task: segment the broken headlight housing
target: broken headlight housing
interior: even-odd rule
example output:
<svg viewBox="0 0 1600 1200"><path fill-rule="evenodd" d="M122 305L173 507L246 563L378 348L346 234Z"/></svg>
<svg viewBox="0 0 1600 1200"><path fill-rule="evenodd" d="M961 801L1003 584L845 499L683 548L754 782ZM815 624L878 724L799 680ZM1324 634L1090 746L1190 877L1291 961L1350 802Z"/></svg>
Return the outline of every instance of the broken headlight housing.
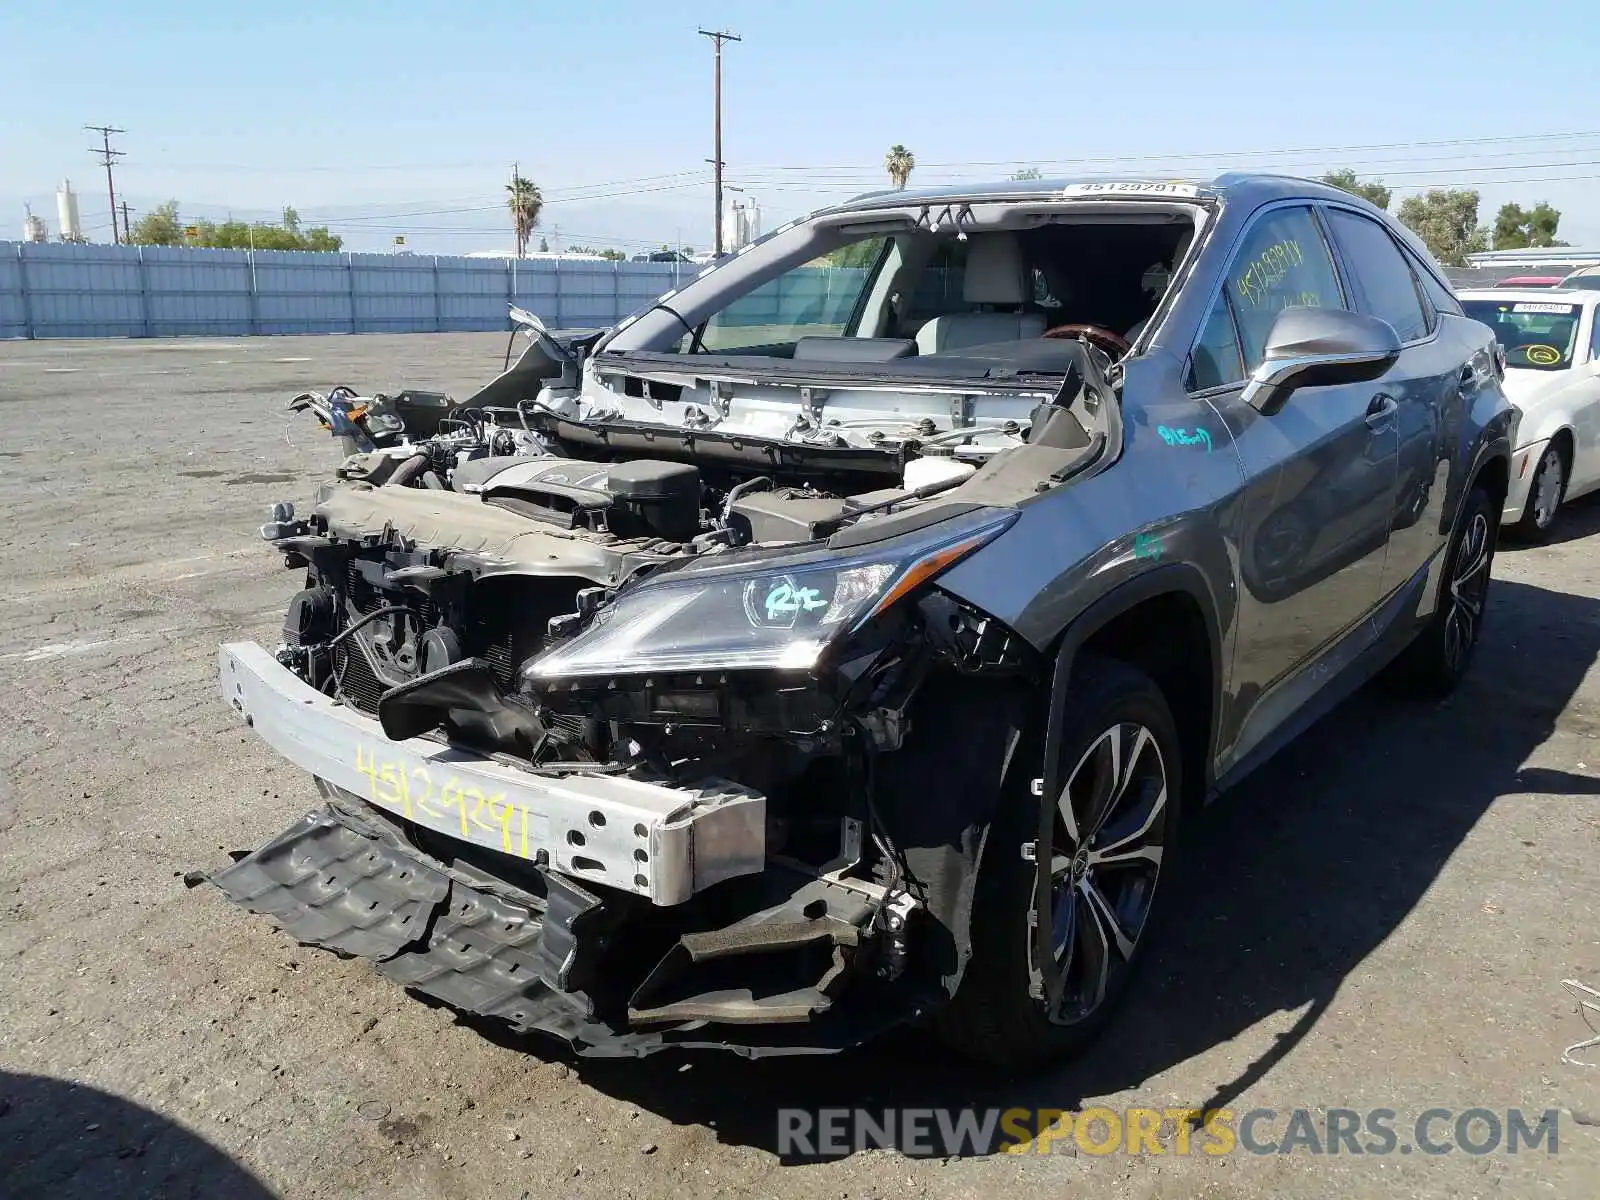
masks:
<svg viewBox="0 0 1600 1200"><path fill-rule="evenodd" d="M783 551L682 568L627 589L597 615L584 631L523 666L522 677L534 685L562 678L603 677L650 672L740 669L810 670L827 648L1003 531L1017 516L1011 511L981 510L906 536L840 553L821 546L799 553Z"/></svg>

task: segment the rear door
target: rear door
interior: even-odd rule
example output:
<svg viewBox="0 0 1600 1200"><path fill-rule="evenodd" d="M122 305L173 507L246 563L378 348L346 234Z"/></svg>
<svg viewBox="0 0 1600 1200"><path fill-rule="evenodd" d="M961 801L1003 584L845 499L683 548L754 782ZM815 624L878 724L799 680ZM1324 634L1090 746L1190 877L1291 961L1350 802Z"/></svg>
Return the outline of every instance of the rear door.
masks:
<svg viewBox="0 0 1600 1200"><path fill-rule="evenodd" d="M1241 581L1232 691L1252 699L1235 752L1243 753L1309 698L1309 689L1286 686L1296 676L1310 679L1309 669L1333 643L1362 624L1378 602L1393 506L1397 454L1396 413L1374 401L1379 389L1371 384L1304 386L1274 415L1264 416L1243 402L1239 391L1248 373L1259 364L1272 322L1288 306L1348 307L1321 221L1310 203L1292 202L1269 206L1255 216L1233 251L1209 319L1191 353L1189 386L1227 421L1244 468L1244 490L1235 528Z"/></svg>
<svg viewBox="0 0 1600 1200"><path fill-rule="evenodd" d="M1377 220L1357 210L1331 204L1324 207L1349 294L1357 310L1381 318L1393 326L1404 347L1395 365L1367 388L1375 402L1394 409L1398 449L1398 468L1391 503L1390 532L1381 589L1386 596L1425 570L1433 555L1442 550L1449 536L1445 508L1450 453L1445 430L1456 428L1473 392L1483 383L1474 373L1468 348L1440 332L1441 322L1414 269L1388 230Z"/></svg>

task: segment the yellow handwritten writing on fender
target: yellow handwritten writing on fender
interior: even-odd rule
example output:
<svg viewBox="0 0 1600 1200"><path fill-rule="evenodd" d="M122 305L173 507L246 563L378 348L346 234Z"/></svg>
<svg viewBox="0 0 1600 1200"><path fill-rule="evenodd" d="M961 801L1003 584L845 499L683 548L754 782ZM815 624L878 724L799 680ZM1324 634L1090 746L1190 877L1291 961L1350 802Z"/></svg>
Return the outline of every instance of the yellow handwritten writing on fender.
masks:
<svg viewBox="0 0 1600 1200"><path fill-rule="evenodd" d="M355 768L367 781L369 798L375 803L442 832L458 832L464 840L483 842L483 837L473 838L474 828L491 836L504 852L529 856L527 827L530 815L525 806L510 802L504 792L486 793L477 785L463 785L455 775L437 780L427 766L384 760L367 748L357 745Z"/></svg>

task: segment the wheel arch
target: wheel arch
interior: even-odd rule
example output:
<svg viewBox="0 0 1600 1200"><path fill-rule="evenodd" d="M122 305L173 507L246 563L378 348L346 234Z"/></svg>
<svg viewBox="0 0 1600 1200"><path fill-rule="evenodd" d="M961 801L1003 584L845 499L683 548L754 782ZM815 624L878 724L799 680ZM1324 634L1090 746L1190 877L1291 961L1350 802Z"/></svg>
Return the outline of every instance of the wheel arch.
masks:
<svg viewBox="0 0 1600 1200"><path fill-rule="evenodd" d="M1185 562L1159 565L1119 584L1090 604L1064 629L1055 644L1045 742L1045 787L1050 788L1052 771L1058 769L1062 719L1075 664L1084 653L1098 653L1146 671L1163 688L1183 742L1183 775L1189 795L1204 796L1212 783L1216 731L1221 708L1224 670L1221 622L1209 587L1199 569Z"/></svg>
<svg viewBox="0 0 1600 1200"><path fill-rule="evenodd" d="M1200 569L1188 563L1175 562L1155 567L1118 584L1092 602L1065 628L1056 644L1041 774L1036 783L1037 795L1056 796L1064 786L1062 754L1067 699L1076 665L1085 655L1105 652L1138 668L1156 664L1155 680L1167 698L1180 737L1180 814L1186 797L1206 795L1211 782L1214 742L1222 688L1222 636L1213 597ZM1039 824L1034 833L1034 913L1049 911L1049 856L1039 850L1050 844L1051 822L1049 806L1039 805ZM1051 931L1048 922L1035 918L1030 975L1033 989L1052 1004L1059 1003L1059 981L1045 975L1038 965L1049 960ZM1189 636L1201 635L1197 646L1204 654L1204 668L1197 664L1194 643L1152 636L1151 623L1180 613ZM1199 759L1198 777L1189 785L1191 765L1191 759ZM1196 701L1205 704L1203 717L1191 710ZM1180 653L1162 655L1167 647L1176 647Z"/></svg>

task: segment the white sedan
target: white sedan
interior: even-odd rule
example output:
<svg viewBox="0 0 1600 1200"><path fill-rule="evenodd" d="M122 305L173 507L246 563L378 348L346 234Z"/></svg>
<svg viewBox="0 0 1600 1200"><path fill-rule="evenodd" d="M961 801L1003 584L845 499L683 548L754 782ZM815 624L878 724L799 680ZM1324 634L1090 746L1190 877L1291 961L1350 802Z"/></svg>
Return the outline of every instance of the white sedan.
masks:
<svg viewBox="0 0 1600 1200"><path fill-rule="evenodd" d="M1563 503L1600 487L1600 291L1536 289L1483 289L1458 293L1465 314L1493 329L1506 354L1505 392L1519 412L1509 488L1502 522L1517 535L1532 540L1547 539Z"/></svg>

